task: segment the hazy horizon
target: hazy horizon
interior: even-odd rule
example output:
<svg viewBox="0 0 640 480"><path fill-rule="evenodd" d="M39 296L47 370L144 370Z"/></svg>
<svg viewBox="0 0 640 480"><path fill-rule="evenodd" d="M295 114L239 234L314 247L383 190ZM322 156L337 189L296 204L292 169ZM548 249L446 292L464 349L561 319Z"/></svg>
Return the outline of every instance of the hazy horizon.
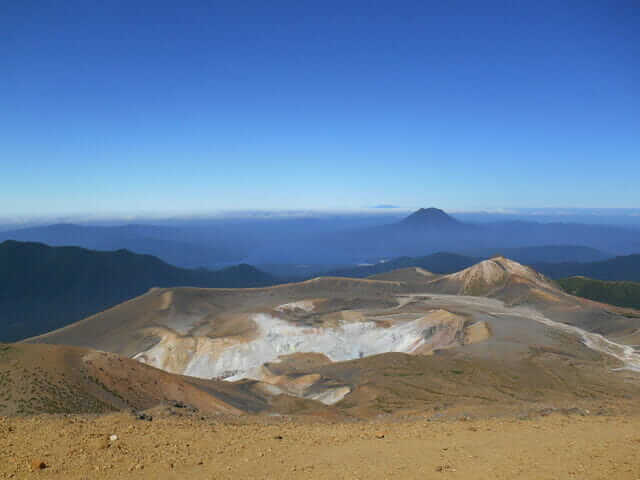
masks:
<svg viewBox="0 0 640 480"><path fill-rule="evenodd" d="M170 214L165 212L99 215L94 214L13 216L0 217L0 230L59 224L98 225L156 224L160 225L217 222L286 220L307 219L324 220L334 218L347 220L371 218L371 224L383 224L403 218L420 208L441 207L433 205L414 207L393 206L393 208L382 208L375 206L357 209L343 209L269 210L263 209L231 210L203 213ZM640 226L640 208L621 209L617 208L519 208L452 210L444 208L445 212L463 221L474 223L509 221L517 220L544 223L560 222L565 223L604 224L634 226Z"/></svg>

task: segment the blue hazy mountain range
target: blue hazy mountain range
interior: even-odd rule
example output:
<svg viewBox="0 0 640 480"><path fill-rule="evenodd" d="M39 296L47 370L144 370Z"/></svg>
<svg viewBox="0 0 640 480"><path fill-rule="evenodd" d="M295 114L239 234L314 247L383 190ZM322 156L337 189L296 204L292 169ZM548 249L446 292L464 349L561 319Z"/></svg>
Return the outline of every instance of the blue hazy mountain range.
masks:
<svg viewBox="0 0 640 480"><path fill-rule="evenodd" d="M108 226L64 224L48 225L0 232L0 240L34 241L53 246L71 245L96 250L110 250L127 249L133 252L153 255L174 266L216 268L241 262L257 265L276 264L349 265L363 263L375 263L382 259L406 256L422 256L444 251L478 257L525 248L530 250L511 252L528 263L551 262L595 261L618 255L627 255L640 252L640 230L631 226L590 224L563 222L537 222L520 220L473 222L460 215L454 217L436 208L425 208L408 215L334 215L303 217L257 217L181 220L168 225L141 224Z"/></svg>
<svg viewBox="0 0 640 480"><path fill-rule="evenodd" d="M601 281L620 282L640 282L640 254L622 256L596 261L577 261L555 262L548 261L526 262L523 258L527 257L532 258L531 254L527 248L513 250L509 253L515 254L512 258L529 265L537 271L544 274L553 279L582 278L587 277ZM412 267L419 267L437 274L450 274L475 264L488 257L474 257L450 253L442 252L420 257L400 257L370 265L364 265L348 268L335 269L326 272L327 275L357 278L363 278L378 274L390 272L394 270ZM564 250L563 247L541 247L542 251L546 250L553 255ZM573 247L566 247L567 251ZM518 253L525 255L519 257Z"/></svg>

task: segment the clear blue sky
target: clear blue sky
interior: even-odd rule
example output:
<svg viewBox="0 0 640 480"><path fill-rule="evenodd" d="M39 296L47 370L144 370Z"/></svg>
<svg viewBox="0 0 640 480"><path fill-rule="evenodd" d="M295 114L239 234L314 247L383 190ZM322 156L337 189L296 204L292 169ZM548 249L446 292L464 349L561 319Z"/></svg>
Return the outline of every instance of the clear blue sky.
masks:
<svg viewBox="0 0 640 480"><path fill-rule="evenodd" d="M0 215L138 212L205 212L213 209L351 209L378 204L466 209L510 207L637 207L640 203L640 10L638 1L424 2L316 2L64 1L21 1L0 3Z"/></svg>

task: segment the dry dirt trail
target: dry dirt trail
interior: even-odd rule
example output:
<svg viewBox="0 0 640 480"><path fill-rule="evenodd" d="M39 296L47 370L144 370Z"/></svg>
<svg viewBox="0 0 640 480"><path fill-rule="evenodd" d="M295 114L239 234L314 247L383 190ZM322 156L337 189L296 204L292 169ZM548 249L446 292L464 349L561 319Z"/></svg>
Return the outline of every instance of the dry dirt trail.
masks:
<svg viewBox="0 0 640 480"><path fill-rule="evenodd" d="M597 333L589 332L579 327L552 320L540 313L526 306L506 307L502 301L488 298L456 295L430 294L410 294L401 298L402 306L406 305L412 299L422 299L429 298L429 301L445 303L450 306L464 307L483 311L492 316L519 317L526 320L537 322L552 328L572 335L580 339L588 348L615 358L624 364L622 368L636 372L640 372L640 353L637 353L634 347L617 343Z"/></svg>
<svg viewBox="0 0 640 480"><path fill-rule="evenodd" d="M637 480L640 476L640 417L588 416L558 414L526 420L496 419L440 422L419 418L408 421L336 422L248 417L238 420L175 416L154 419L150 422L137 420L130 415L122 413L98 417L80 416L0 419L0 478L85 479L355 479L522 479L533 480L570 479ZM43 470L36 469L40 462L47 466Z"/></svg>

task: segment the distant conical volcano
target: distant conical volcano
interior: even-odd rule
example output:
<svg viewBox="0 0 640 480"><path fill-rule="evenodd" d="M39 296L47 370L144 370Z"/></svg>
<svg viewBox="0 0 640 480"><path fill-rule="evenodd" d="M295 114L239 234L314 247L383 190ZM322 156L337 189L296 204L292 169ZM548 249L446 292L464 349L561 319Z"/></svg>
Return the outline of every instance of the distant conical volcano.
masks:
<svg viewBox="0 0 640 480"><path fill-rule="evenodd" d="M440 209L431 207L432 208L422 208L416 211L404 219L400 223L403 225L422 228L443 228L458 227L463 225L462 223L456 220Z"/></svg>

